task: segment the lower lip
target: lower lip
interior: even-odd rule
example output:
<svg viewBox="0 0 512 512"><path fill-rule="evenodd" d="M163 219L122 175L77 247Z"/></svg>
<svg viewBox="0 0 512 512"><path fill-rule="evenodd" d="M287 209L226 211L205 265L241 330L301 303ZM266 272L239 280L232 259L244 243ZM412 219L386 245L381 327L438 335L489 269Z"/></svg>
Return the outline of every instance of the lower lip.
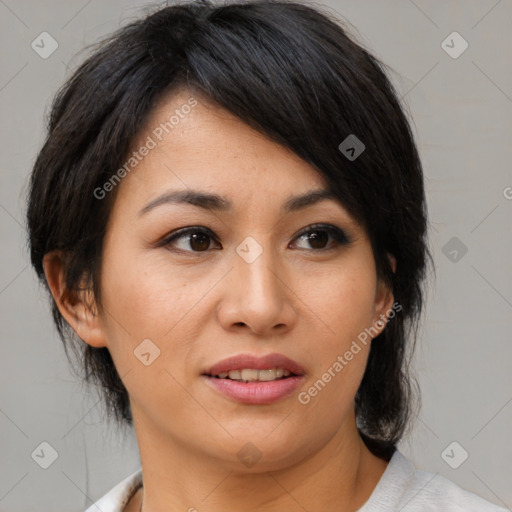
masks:
<svg viewBox="0 0 512 512"><path fill-rule="evenodd" d="M304 380L304 376L295 376L273 381L264 381L244 382L207 376L205 376L207 382L222 394L237 401L248 404L253 404L264 405L276 402L290 395L301 385Z"/></svg>

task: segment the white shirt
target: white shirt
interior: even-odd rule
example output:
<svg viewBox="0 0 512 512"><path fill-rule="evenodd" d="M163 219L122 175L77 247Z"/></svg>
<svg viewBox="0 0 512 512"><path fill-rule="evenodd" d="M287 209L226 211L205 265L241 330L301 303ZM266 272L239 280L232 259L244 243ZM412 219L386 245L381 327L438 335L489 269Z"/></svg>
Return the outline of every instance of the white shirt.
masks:
<svg viewBox="0 0 512 512"><path fill-rule="evenodd" d="M396 450L380 480L366 503L357 512L510 512L505 508L493 504L474 494L461 488L449 480L439 475L417 470L406 457ZM142 470L140 469L127 477L84 512L122 512L131 498L142 484Z"/></svg>

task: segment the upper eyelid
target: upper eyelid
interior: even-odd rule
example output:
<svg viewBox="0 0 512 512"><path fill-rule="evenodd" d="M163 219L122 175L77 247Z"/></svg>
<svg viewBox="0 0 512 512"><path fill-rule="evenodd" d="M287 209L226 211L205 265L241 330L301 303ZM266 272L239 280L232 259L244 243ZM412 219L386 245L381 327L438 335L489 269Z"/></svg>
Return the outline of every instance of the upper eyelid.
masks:
<svg viewBox="0 0 512 512"><path fill-rule="evenodd" d="M332 224L324 223L314 223L304 227L299 230L295 237L301 236L311 231L320 230L330 231L334 231L338 230L346 234L346 230Z"/></svg>

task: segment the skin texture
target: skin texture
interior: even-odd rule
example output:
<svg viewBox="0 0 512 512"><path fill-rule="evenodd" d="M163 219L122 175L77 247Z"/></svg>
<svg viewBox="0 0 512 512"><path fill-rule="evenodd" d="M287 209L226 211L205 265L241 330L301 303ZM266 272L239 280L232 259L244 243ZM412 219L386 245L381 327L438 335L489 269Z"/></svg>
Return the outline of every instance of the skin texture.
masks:
<svg viewBox="0 0 512 512"><path fill-rule="evenodd" d="M45 256L45 273L63 315L84 342L96 347L107 346L130 397L144 478L144 512L175 510L314 511L357 510L367 500L388 464L370 453L358 435L354 413L354 397L363 376L370 344L363 348L306 406L298 402L297 393L308 389L348 349L357 335L388 313L393 303L392 293L378 279L368 235L337 201L328 199L293 213L281 214L281 205L291 196L327 186L321 174L297 156L250 128L226 111L183 89L160 101L133 146L137 151L157 127L193 96L198 104L122 179L107 229L102 264L102 305L94 304L91 293L64 293L62 261L58 252ZM261 354L282 353L302 365L306 372L304 385L290 396L270 405L247 405L226 397L206 384L200 374L219 360L241 353ZM231 212L211 212L189 205L163 204L139 216L140 209L165 192L190 188L216 193L234 202ZM316 222L339 226L351 240L349 244L339 244L331 237L316 245L298 232ZM217 238L191 245L187 235L167 247L156 244L172 231L189 226L208 227ZM247 263L235 250L248 235L254 238L264 251L253 263ZM133 352L147 338L160 349L160 356L146 367ZM236 454L250 442L262 456L251 468L244 465ZM126 511L140 510L142 490L133 497Z"/></svg>

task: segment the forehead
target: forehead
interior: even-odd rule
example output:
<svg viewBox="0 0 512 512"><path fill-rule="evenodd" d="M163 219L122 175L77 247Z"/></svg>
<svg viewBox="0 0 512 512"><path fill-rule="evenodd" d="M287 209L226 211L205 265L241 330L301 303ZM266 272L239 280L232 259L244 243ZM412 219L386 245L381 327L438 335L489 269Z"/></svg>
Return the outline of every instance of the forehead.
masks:
<svg viewBox="0 0 512 512"><path fill-rule="evenodd" d="M149 201L166 191L190 189L208 191L230 198L234 206L259 200L263 205L282 200L294 194L329 188L325 178L312 166L287 149L252 128L229 112L194 93L182 89L161 100L151 113L145 125L132 145L127 168L131 169L121 183L122 195L133 205Z"/></svg>

